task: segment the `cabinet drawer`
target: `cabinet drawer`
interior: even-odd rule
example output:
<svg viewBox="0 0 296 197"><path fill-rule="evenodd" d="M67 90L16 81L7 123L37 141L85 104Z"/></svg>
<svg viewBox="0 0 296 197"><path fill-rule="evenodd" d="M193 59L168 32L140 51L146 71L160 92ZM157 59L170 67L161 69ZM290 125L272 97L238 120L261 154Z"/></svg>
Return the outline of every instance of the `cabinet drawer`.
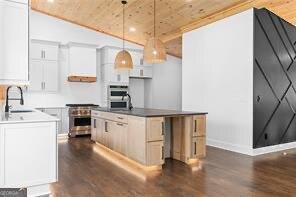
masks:
<svg viewBox="0 0 296 197"><path fill-rule="evenodd" d="M92 111L92 116L95 117L96 117L109 120L122 123L126 123L126 125L128 121L127 119L127 115L118 114L106 112L94 111Z"/></svg>
<svg viewBox="0 0 296 197"><path fill-rule="evenodd" d="M155 142L151 142L147 143L147 157L146 164L147 166L156 165L160 165L164 164L164 145L163 141L157 141Z"/></svg>
<svg viewBox="0 0 296 197"><path fill-rule="evenodd" d="M191 157L194 158L201 158L205 157L206 153L206 138L204 137L194 137L192 138L191 153Z"/></svg>
<svg viewBox="0 0 296 197"><path fill-rule="evenodd" d="M204 115L195 115L197 116L193 116L193 127L192 136L196 137L199 136L205 136L206 132L206 116Z"/></svg>
<svg viewBox="0 0 296 197"><path fill-rule="evenodd" d="M146 121L147 127L147 141L159 141L164 139L164 128L165 130L164 122L164 118L162 117L158 117L156 118L147 118L147 123Z"/></svg>

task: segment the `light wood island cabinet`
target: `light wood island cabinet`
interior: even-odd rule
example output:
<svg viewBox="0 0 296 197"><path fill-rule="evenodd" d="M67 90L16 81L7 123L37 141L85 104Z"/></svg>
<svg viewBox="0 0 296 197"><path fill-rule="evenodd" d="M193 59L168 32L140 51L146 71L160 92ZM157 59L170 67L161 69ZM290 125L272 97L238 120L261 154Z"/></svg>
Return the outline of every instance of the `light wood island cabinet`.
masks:
<svg viewBox="0 0 296 197"><path fill-rule="evenodd" d="M148 114L136 113L142 111L139 109L134 109L133 113L128 111L119 113L113 111L111 112L100 108L97 110L92 110L92 140L116 152L145 166L161 166L165 161L164 152L165 154L164 145L167 140L171 141L170 157L182 161L186 163L190 163L192 159L197 159L205 156L205 140L206 118L205 114L196 115L186 112L179 113L181 114L170 114L176 111L170 111L166 110L164 115L160 113L159 116L155 116ZM171 139L167 139L165 138L166 119L171 118Z"/></svg>

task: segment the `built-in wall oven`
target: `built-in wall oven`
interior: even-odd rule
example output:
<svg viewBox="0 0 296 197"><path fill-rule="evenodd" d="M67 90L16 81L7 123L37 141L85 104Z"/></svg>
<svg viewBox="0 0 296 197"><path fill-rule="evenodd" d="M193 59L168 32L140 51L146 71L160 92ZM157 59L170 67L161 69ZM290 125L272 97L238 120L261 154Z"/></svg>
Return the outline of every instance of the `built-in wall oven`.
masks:
<svg viewBox="0 0 296 197"><path fill-rule="evenodd" d="M128 92L128 86L124 85L109 85L108 88L108 108L113 109L127 109L129 108L129 104L128 99L129 98L125 97Z"/></svg>

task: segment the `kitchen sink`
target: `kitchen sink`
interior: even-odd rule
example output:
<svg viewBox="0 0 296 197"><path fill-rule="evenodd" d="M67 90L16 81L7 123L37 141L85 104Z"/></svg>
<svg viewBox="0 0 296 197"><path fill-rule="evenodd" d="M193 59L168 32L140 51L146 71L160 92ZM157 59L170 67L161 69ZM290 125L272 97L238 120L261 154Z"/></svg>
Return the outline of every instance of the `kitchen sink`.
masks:
<svg viewBox="0 0 296 197"><path fill-rule="evenodd" d="M12 110L9 112L14 113L30 113L35 111L32 110Z"/></svg>

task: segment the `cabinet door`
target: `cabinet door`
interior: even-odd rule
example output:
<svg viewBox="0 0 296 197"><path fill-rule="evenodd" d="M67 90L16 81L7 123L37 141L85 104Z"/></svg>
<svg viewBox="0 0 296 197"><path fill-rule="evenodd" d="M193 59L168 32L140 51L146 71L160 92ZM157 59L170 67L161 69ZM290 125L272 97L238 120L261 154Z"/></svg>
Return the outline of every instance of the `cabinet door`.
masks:
<svg viewBox="0 0 296 197"><path fill-rule="evenodd" d="M1 163L0 168L0 174L2 171L4 176L0 175L0 182L4 188L13 188L28 187L34 185L38 185L52 183L57 180L57 148L56 125L55 121L48 123L36 123L14 124L0 126L0 159Z"/></svg>
<svg viewBox="0 0 296 197"><path fill-rule="evenodd" d="M106 120L104 120L104 122L102 126L103 129L102 134L102 144L107 147L110 147L110 132L109 134L110 128L110 122Z"/></svg>
<svg viewBox="0 0 296 197"><path fill-rule="evenodd" d="M115 122L108 121L107 125L108 139L108 146L106 146L112 150L115 150L116 147L114 146L118 145L117 142L118 137L119 139L117 131L116 124Z"/></svg>
<svg viewBox="0 0 296 197"><path fill-rule="evenodd" d="M44 60L57 61L58 59L58 55L59 49L58 44L48 43L47 43L44 41L35 41L35 40L31 42L30 49L30 58L33 59L40 59Z"/></svg>
<svg viewBox="0 0 296 197"><path fill-rule="evenodd" d="M31 42L30 47L30 58L32 59L36 59L38 60L43 59L43 45L40 43Z"/></svg>
<svg viewBox="0 0 296 197"><path fill-rule="evenodd" d="M58 83L59 79L58 70L58 62L54 61L43 61L44 68L43 73L43 77L44 77L43 81L44 81L43 85L44 91L51 92L57 92L58 90Z"/></svg>
<svg viewBox="0 0 296 197"><path fill-rule="evenodd" d="M128 133L127 138L128 144L127 142L128 150L128 157L134 160L143 164L146 164L146 122L145 118L130 116L128 118Z"/></svg>
<svg viewBox="0 0 296 197"><path fill-rule="evenodd" d="M58 59L59 46L58 45L50 44L44 44L43 47L43 59L48 60L55 61L59 60Z"/></svg>
<svg viewBox="0 0 296 197"><path fill-rule="evenodd" d="M102 144L103 140L103 132L105 132L104 128L105 129L104 125L105 123L106 122L102 119L98 118L96 118L96 137L95 141L96 141Z"/></svg>
<svg viewBox="0 0 296 197"><path fill-rule="evenodd" d="M32 60L30 64L30 81L29 90L32 91L42 91L43 89L43 62L38 60Z"/></svg>
<svg viewBox="0 0 296 197"><path fill-rule="evenodd" d="M146 119L147 123L147 141L159 141L164 139L164 118L162 117L158 118L148 118Z"/></svg>
<svg viewBox="0 0 296 197"><path fill-rule="evenodd" d="M194 158L201 158L205 157L206 153L206 141L205 137L194 137L192 138L191 153L191 157Z"/></svg>
<svg viewBox="0 0 296 197"><path fill-rule="evenodd" d="M93 141L97 141L97 119L96 118L92 118L91 121L91 140Z"/></svg>
<svg viewBox="0 0 296 197"><path fill-rule="evenodd" d="M126 155L127 145L127 128L128 130L127 124L124 124L122 123L117 122L113 124L115 125L114 129L115 131L114 140L114 149L115 151L124 155Z"/></svg>
<svg viewBox="0 0 296 197"><path fill-rule="evenodd" d="M111 81L109 82L122 83L128 83L129 81L129 72L126 70L118 70L120 71L113 70L112 73Z"/></svg>
<svg viewBox="0 0 296 197"><path fill-rule="evenodd" d="M152 67L150 66L135 66L130 72L130 77L139 78L152 78Z"/></svg>
<svg viewBox="0 0 296 197"><path fill-rule="evenodd" d="M193 130L192 135L196 137L197 136L205 136L206 128L206 116L204 115L195 115L197 116L193 116Z"/></svg>
<svg viewBox="0 0 296 197"><path fill-rule="evenodd" d="M0 58L0 80L6 81L10 81L10 84L28 83L28 66L29 68L28 59L28 20L28 5L12 2L8 1L0 0Z"/></svg>
<svg viewBox="0 0 296 197"><path fill-rule="evenodd" d="M154 142L151 142L147 143L147 164L148 166L155 165L162 165L164 162L164 148L163 141L158 141Z"/></svg>

